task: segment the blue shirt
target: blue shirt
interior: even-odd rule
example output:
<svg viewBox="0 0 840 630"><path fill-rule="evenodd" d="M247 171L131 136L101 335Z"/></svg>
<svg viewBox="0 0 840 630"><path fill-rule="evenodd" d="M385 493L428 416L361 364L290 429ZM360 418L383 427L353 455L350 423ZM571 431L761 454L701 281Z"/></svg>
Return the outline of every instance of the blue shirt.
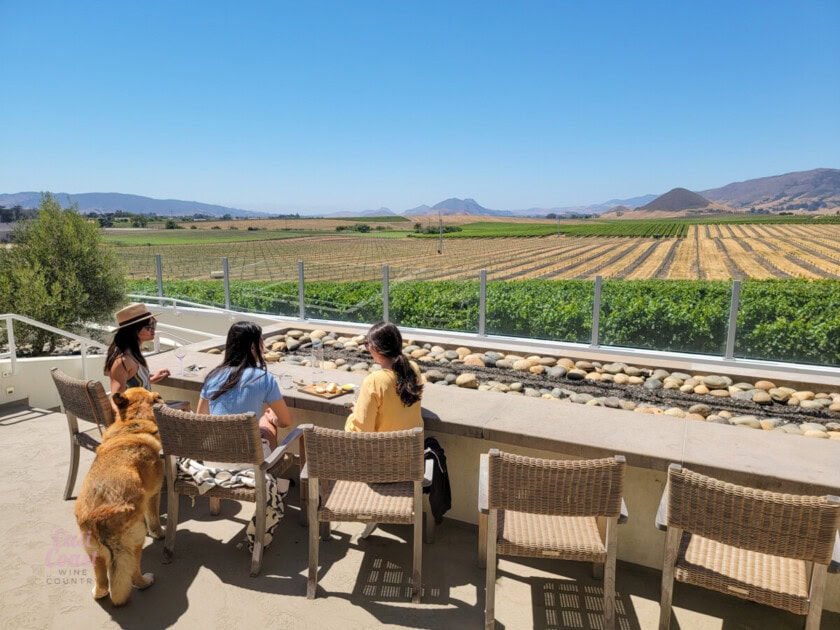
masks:
<svg viewBox="0 0 840 630"><path fill-rule="evenodd" d="M209 401L210 413L214 415L237 414L252 411L258 419L262 414L264 403L270 403L283 398L276 380L273 375L262 369L249 367L243 372L238 386L228 391L220 397L214 400L210 399L211 395L220 388L226 381L230 372L230 368L223 370L207 379L202 388L200 396Z"/></svg>

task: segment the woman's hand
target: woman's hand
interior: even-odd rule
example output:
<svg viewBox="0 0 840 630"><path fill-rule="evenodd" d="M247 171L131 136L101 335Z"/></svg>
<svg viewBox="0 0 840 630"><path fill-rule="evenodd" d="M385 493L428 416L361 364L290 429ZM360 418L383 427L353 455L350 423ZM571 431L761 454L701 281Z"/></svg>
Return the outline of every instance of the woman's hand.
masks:
<svg viewBox="0 0 840 630"><path fill-rule="evenodd" d="M170 370L165 368L157 371L152 375L150 377L150 383L157 383L165 379L170 375Z"/></svg>

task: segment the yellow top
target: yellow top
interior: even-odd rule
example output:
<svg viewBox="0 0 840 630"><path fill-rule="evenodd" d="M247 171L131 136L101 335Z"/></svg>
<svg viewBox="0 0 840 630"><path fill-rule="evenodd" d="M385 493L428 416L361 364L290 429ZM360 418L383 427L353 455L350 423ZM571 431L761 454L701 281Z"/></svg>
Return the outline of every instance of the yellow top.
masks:
<svg viewBox="0 0 840 630"><path fill-rule="evenodd" d="M346 420L345 431L370 432L378 432L404 430L424 426L421 414L421 404L419 400L408 407L404 406L397 392L396 374L390 369L382 369L368 375L362 383L354 410ZM411 362L412 367L422 383L424 380L416 364Z"/></svg>

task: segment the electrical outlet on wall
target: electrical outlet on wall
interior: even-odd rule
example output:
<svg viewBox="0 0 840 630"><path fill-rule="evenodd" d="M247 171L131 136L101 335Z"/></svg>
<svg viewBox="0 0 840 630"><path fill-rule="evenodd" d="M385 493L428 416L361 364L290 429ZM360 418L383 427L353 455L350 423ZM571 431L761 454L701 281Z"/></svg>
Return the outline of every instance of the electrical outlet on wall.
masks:
<svg viewBox="0 0 840 630"><path fill-rule="evenodd" d="M10 386L6 388L6 394L9 395L14 395L15 391L15 387L11 386Z"/></svg>
<svg viewBox="0 0 840 630"><path fill-rule="evenodd" d="M11 371L9 370L3 370L2 372L2 376L3 378L7 378L11 376Z"/></svg>

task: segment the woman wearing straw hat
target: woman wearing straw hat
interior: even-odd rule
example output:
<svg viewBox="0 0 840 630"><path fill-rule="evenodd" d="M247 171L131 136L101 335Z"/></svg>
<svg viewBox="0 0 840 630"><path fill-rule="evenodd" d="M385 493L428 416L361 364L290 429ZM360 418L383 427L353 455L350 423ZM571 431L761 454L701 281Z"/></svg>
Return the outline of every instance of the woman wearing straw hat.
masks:
<svg viewBox="0 0 840 630"><path fill-rule="evenodd" d="M147 363L141 351L141 345L154 339L156 324L154 316L145 305L136 303L126 306L115 314L117 327L108 350L104 368L104 374L110 376L111 395L117 392L122 392L131 387L142 387L150 391L152 383L159 382L171 374L168 369L161 369L150 375Z"/></svg>

